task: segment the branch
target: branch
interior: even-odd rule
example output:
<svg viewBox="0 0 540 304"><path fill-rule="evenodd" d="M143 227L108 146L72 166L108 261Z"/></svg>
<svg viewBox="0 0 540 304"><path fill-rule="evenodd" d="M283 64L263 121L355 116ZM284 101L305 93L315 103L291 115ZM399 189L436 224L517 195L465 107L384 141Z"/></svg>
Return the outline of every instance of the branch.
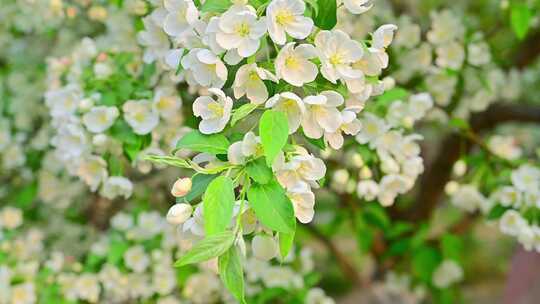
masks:
<svg viewBox="0 0 540 304"><path fill-rule="evenodd" d="M413 205L403 214L398 213L396 217L415 221L428 219L434 209L435 209L441 198L446 184L450 180L452 169L454 164L461 156L461 152L468 152L473 147L474 143L469 140L463 144L463 138L459 132L453 132L441 141L438 154L426 169L420 180L420 188ZM518 104L500 103L494 103L486 111L472 115L469 122L471 131L475 133L481 133L490 130L500 124L509 122L536 123L540 123L540 106Z"/></svg>

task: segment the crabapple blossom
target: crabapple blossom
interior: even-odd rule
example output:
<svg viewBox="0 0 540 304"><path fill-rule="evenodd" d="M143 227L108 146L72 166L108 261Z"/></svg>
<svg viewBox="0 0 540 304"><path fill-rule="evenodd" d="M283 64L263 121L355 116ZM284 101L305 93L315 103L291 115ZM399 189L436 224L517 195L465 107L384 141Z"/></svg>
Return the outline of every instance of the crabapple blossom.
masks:
<svg viewBox="0 0 540 304"><path fill-rule="evenodd" d="M226 96L224 92L217 88L213 88L208 91L216 97L216 100L209 96L202 96L197 98L193 104L193 112L195 116L203 118L199 125L199 130L204 134L210 134L219 132L223 130L230 119L233 102L230 97Z"/></svg>
<svg viewBox="0 0 540 304"><path fill-rule="evenodd" d="M286 43L286 34L287 34L296 39L304 39L311 33L313 26L313 19L303 16L305 9L305 2L300 0L272 0L266 9L266 17L268 32L272 40L277 44L282 45Z"/></svg>
<svg viewBox="0 0 540 304"><path fill-rule="evenodd" d="M289 42L279 52L275 60L276 75L278 79L282 79L291 84L292 85L299 87L307 83L314 81L318 73L318 68L313 62L309 61L317 56L317 52L314 46L310 44L301 44L296 47L294 42Z"/></svg>

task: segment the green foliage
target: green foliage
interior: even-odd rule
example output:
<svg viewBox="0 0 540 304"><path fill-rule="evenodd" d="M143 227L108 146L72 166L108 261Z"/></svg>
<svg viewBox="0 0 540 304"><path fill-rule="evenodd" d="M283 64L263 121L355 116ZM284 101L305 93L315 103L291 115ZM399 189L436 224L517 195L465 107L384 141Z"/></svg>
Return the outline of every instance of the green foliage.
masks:
<svg viewBox="0 0 540 304"><path fill-rule="evenodd" d="M511 7L510 22L513 30L516 36L520 39L524 39L528 33L532 18L532 14L527 4L523 2L513 2Z"/></svg>
<svg viewBox="0 0 540 304"><path fill-rule="evenodd" d="M143 150L150 145L151 141L151 134L142 135L138 135L134 133L129 125L125 121L121 119L117 119L113 126L109 129L110 135L122 143L122 146L124 154L128 159L130 161L134 161L137 157L139 152Z"/></svg>
<svg viewBox="0 0 540 304"><path fill-rule="evenodd" d="M317 8L318 6L316 17L314 18L314 22L316 26L324 30L332 30L337 23L337 5L336 0L317 0Z"/></svg>
<svg viewBox="0 0 540 304"><path fill-rule="evenodd" d="M230 124L233 126L239 121L244 118L255 110L258 106L258 105L251 103L246 103L235 110L233 111Z"/></svg>
<svg viewBox="0 0 540 304"><path fill-rule="evenodd" d="M271 110L265 111L260 120L259 129L259 133L264 151L267 165L271 166L275 158L286 144L289 130L287 116L282 112Z"/></svg>
<svg viewBox="0 0 540 304"><path fill-rule="evenodd" d="M291 233L281 233L283 232L278 233L279 247L280 255L283 260L286 256L287 256L291 249L294 243L295 234L295 230Z"/></svg>
<svg viewBox="0 0 540 304"><path fill-rule="evenodd" d="M200 9L200 11L204 13L204 12L221 13L226 11L232 4L233 3L229 0L206 0Z"/></svg>
<svg viewBox="0 0 540 304"><path fill-rule="evenodd" d="M247 190L248 199L255 213L262 224L276 231L290 234L294 232L296 223L292 203L286 195L284 190L275 179L274 179L267 184L261 184L255 183Z"/></svg>
<svg viewBox="0 0 540 304"><path fill-rule="evenodd" d="M109 250L107 256L107 263L118 266L121 262L122 262L124 253L126 252L129 247L129 245L126 241L118 239L112 241L109 247Z"/></svg>
<svg viewBox="0 0 540 304"><path fill-rule="evenodd" d="M195 245L194 244L193 248L184 255L175 263L175 267L181 267L185 265L203 262L215 257L221 256L223 254L231 247L233 243L235 238L233 232L229 231L224 231L206 237Z"/></svg>
<svg viewBox="0 0 540 304"><path fill-rule="evenodd" d="M272 179L273 175L272 171L266 164L263 158L259 158L246 164L246 171L249 177L259 184L266 184Z"/></svg>
<svg viewBox="0 0 540 304"><path fill-rule="evenodd" d="M222 232L228 227L232 220L234 203L235 199L233 182L228 176L219 176L211 181L204 195L203 200L204 214L203 212L205 232L207 236Z"/></svg>
<svg viewBox="0 0 540 304"><path fill-rule="evenodd" d="M413 253L412 262L412 266L413 274L426 284L430 284L432 279L432 275L434 271L441 261L441 255L435 248L427 246L422 246Z"/></svg>
<svg viewBox="0 0 540 304"><path fill-rule="evenodd" d="M463 241L458 236L450 234L444 234L441 239L441 253L445 259L452 259L459 262L462 258L462 254L464 247Z"/></svg>
<svg viewBox="0 0 540 304"><path fill-rule="evenodd" d="M219 275L224 284L227 288L237 300L241 303L246 303L244 296L244 285L243 268L240 254L238 248L232 245L224 254L219 257L218 262Z"/></svg>
<svg viewBox="0 0 540 304"><path fill-rule="evenodd" d="M190 191L183 197L178 199L180 201L184 200L188 202L192 201L202 195L207 188L211 181L215 179L218 175L216 174L195 174L192 178L192 187Z"/></svg>
<svg viewBox="0 0 540 304"><path fill-rule="evenodd" d="M224 135L220 134L215 134L207 135L203 134L197 130L194 130L189 133L183 136L176 144L176 148L173 153L181 149L187 149L196 152L204 152L212 154L227 154L227 150L230 144L228 140Z"/></svg>

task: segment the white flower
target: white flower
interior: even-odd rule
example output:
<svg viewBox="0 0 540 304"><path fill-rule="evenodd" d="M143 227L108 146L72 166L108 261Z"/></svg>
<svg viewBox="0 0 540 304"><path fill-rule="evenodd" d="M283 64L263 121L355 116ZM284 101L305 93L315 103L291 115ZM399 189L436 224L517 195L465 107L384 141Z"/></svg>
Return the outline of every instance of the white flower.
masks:
<svg viewBox="0 0 540 304"><path fill-rule="evenodd" d="M100 133L106 130L113 125L114 122L119 115L119 111L116 107L98 106L90 109L90 111L84 114L82 118L83 123L87 129L91 132L96 133Z"/></svg>
<svg viewBox="0 0 540 304"><path fill-rule="evenodd" d="M343 146L344 140L342 132L348 135L354 136L361 130L362 126L361 122L357 118L356 113L353 112L346 109L341 112L341 124L339 128L334 132L325 132L324 137L326 142L334 149L339 149Z"/></svg>
<svg viewBox="0 0 540 304"><path fill-rule="evenodd" d="M153 108L165 119L171 118L177 115L182 103L180 96L175 93L173 88L167 87L161 87L155 90L153 101Z"/></svg>
<svg viewBox="0 0 540 304"><path fill-rule="evenodd" d="M462 38L464 33L464 29L463 22L458 18L449 10L445 10L440 12L432 12L431 14L432 26L431 30L427 33L427 37L430 42L437 45L444 44L453 40L457 38Z"/></svg>
<svg viewBox="0 0 540 304"><path fill-rule="evenodd" d="M192 182L191 178L185 177L187 178L180 178L174 183L172 188L171 190L171 194L175 197L182 197L189 193L192 187Z"/></svg>
<svg viewBox="0 0 540 304"><path fill-rule="evenodd" d="M368 11L368 10L372 8L373 4L373 0L345 0L343 1L345 8L346 6L347 10L353 14L361 14Z"/></svg>
<svg viewBox="0 0 540 304"><path fill-rule="evenodd" d="M272 0L266 9L268 32L272 40L276 43L282 45L286 42L286 33L296 39L304 39L310 34L313 27L313 20L307 17L303 16L305 9L305 2L301 0Z"/></svg>
<svg viewBox="0 0 540 304"><path fill-rule="evenodd" d="M376 116L370 113L366 113L361 120L362 128L358 134L356 135L356 139L359 143L363 144L370 143L371 146L374 146L375 140L384 134L389 128L389 126L385 124L384 120L383 120Z"/></svg>
<svg viewBox="0 0 540 304"><path fill-rule="evenodd" d="M71 84L56 90L48 91L45 95L45 104L49 107L51 116L54 117L61 117L66 116L72 114L76 111L79 104L82 98L82 94L80 88L73 84Z"/></svg>
<svg viewBox="0 0 540 304"><path fill-rule="evenodd" d="M134 222L133 219L132 215L124 212L119 212L112 217L111 222L111 227L118 230L122 231L126 231L133 227Z"/></svg>
<svg viewBox="0 0 540 304"><path fill-rule="evenodd" d="M181 59L181 63L183 67L191 72L191 75L197 84L206 87L212 87L221 88L225 83L227 79L227 69L221 59L208 49L194 48L188 54Z"/></svg>
<svg viewBox="0 0 540 304"><path fill-rule="evenodd" d="M101 194L105 197L109 199L113 199L121 195L125 200L131 196L133 190L133 186L132 182L128 179L124 177L120 176L110 176L105 182L101 190Z"/></svg>
<svg viewBox="0 0 540 304"><path fill-rule="evenodd" d="M403 194L411 188L412 184L411 180L407 177L402 175L393 174L389 174L384 176L381 180L379 186L378 199L381 205L387 207L393 204L395 199L398 194Z"/></svg>
<svg viewBox="0 0 540 304"><path fill-rule="evenodd" d="M493 194L493 198L499 203L503 206L510 207L508 206L520 207L521 205L521 201L522 197L521 192L518 191L515 187L509 186L505 186L500 188Z"/></svg>
<svg viewBox="0 0 540 304"><path fill-rule="evenodd" d="M461 185L456 192L452 194L451 200L452 204L464 210L469 212L473 212L478 209L482 208L483 205L486 204L486 199L478 190L475 186L471 185Z"/></svg>
<svg viewBox="0 0 540 304"><path fill-rule="evenodd" d="M351 65L362 58L364 52L362 46L358 42L353 40L344 32L340 30L334 30L330 31L320 31L315 38L315 44L321 63L321 72L324 77L335 84L340 79L345 82L352 93L359 93L363 87L363 74L361 70L353 69Z"/></svg>
<svg viewBox="0 0 540 304"><path fill-rule="evenodd" d="M22 225L23 221L23 214L21 210L17 208L7 206L0 210L0 227L2 227L9 230L12 230Z"/></svg>
<svg viewBox="0 0 540 304"><path fill-rule="evenodd" d="M371 47L377 49L382 49L386 48L390 45L392 41L394 36L394 32L397 30L397 26L393 24L385 24L376 29L372 36L372 42Z"/></svg>
<svg viewBox="0 0 540 304"><path fill-rule="evenodd" d="M166 33L172 36L180 36L191 28L191 27L199 17L199 13L192 0L164 0L164 5L167 12L163 25L163 28Z"/></svg>
<svg viewBox="0 0 540 304"><path fill-rule="evenodd" d="M137 273L143 273L150 264L150 259L146 253L145 253L144 249L141 245L137 245L128 249L124 254L124 262L126 266L132 270Z"/></svg>
<svg viewBox="0 0 540 304"><path fill-rule="evenodd" d="M89 273L84 273L78 277L75 283L74 288L77 292L79 299L89 301L87 302L94 303L98 302L100 293L100 287L98 279L96 275Z"/></svg>
<svg viewBox="0 0 540 304"><path fill-rule="evenodd" d="M471 65L478 66L485 65L491 61L491 55L488 43L481 41L483 42L479 42L471 43L467 46L467 60Z"/></svg>
<svg viewBox="0 0 540 304"><path fill-rule="evenodd" d="M335 304L335 302L333 299L326 295L323 289L316 287L317 288L312 288L307 292L306 297L305 303L308 304ZM348 0L349 1L370 1L368 0ZM347 3L347 0L346 0L345 3Z"/></svg>
<svg viewBox="0 0 540 304"><path fill-rule="evenodd" d="M258 260L268 261L276 256L278 252L278 247L276 241L271 237L263 234L259 234L254 237L252 241L252 246L253 254Z"/></svg>
<svg viewBox="0 0 540 304"><path fill-rule="evenodd" d="M306 107L306 112L302 121L302 128L307 137L318 139L323 136L324 132L332 133L337 131L342 122L341 117L341 112L336 108L344 103L344 98L338 93L334 91L324 91L319 94L321 95L311 96L307 96L304 100Z"/></svg>
<svg viewBox="0 0 540 304"><path fill-rule="evenodd" d="M155 21L153 17L145 17L141 20L143 21L145 30L138 32L137 36L137 40L141 45L145 47L145 51L143 57L143 61L146 63L151 63L158 59L163 58L167 53L169 49L170 44L167 36L160 27Z"/></svg>
<svg viewBox="0 0 540 304"><path fill-rule="evenodd" d="M377 76L381 74L382 70L388 67L389 57L385 50L386 49L377 49L372 47L367 49L367 50L360 59L353 63L352 67L363 72L366 76Z"/></svg>
<svg viewBox="0 0 540 304"><path fill-rule="evenodd" d="M280 184L288 190L296 188L300 184L306 184L310 186L317 187L316 182L324 177L326 173L326 166L322 160L306 153L293 156L289 162L284 162L283 155L279 156L273 166L273 170L276 172L276 176Z"/></svg>
<svg viewBox="0 0 540 304"><path fill-rule="evenodd" d="M301 44L296 47L294 42L290 42L283 47L278 54L275 60L276 75L279 79L283 79L287 82L295 86L299 87L306 83L314 81L318 73L317 66L308 60L314 58L315 58L317 54L314 46L309 44Z"/></svg>
<svg viewBox="0 0 540 304"><path fill-rule="evenodd" d="M490 137L488 142L488 146L491 151L499 157L511 160L517 159L521 156L522 152L521 148L516 144L515 139L511 136L493 135L495 136Z"/></svg>
<svg viewBox="0 0 540 304"><path fill-rule="evenodd" d="M302 223L308 223L312 221L314 216L314 210L315 198L314 194L306 183L299 183L289 189L287 193L289 198L293 204L294 212L297 219Z"/></svg>
<svg viewBox="0 0 540 304"><path fill-rule="evenodd" d="M371 201L376 198L379 192L379 188L378 184L374 181L369 179L367 180L361 180L357 185L357 194L359 198L363 198L367 201Z"/></svg>
<svg viewBox="0 0 540 304"><path fill-rule="evenodd" d="M96 191L100 183L102 183L106 179L108 175L106 167L107 167L107 163L101 157L95 156L88 156L80 163L77 170L77 174L90 188L92 192Z"/></svg>
<svg viewBox="0 0 540 304"><path fill-rule="evenodd" d="M278 94L271 97L265 104L266 108L273 108L276 110L283 112L287 115L289 130L289 134L293 133L297 130L301 123L304 114L306 110L304 103L300 97L295 94L291 92L286 92Z"/></svg>
<svg viewBox="0 0 540 304"><path fill-rule="evenodd" d="M209 134L221 132L223 130L230 119L233 101L230 97L226 96L224 92L219 89L212 88L208 91L218 98L214 99L209 96L201 96L196 99L193 104L193 112L195 116L203 118L199 125L199 130L204 134Z"/></svg>
<svg viewBox="0 0 540 304"><path fill-rule="evenodd" d="M432 280L434 285L439 288L446 288L453 284L462 280L463 278L463 270L460 265L456 262L452 260L444 260L435 270L433 274Z"/></svg>
<svg viewBox="0 0 540 304"><path fill-rule="evenodd" d="M441 67L450 68L456 70L460 69L462 65L465 58L465 52L462 45L457 42L450 42L452 43L445 44L437 47L436 52L437 56L436 60L436 64Z"/></svg>
<svg viewBox="0 0 540 304"><path fill-rule="evenodd" d="M8 303L15 304L32 304L36 303L37 297L36 299L36 294L34 284L29 282L21 284L15 286L11 290L11 301Z"/></svg>
<svg viewBox="0 0 540 304"><path fill-rule="evenodd" d="M192 206L188 204L183 203L179 203L174 205L169 209L169 210L166 216L167 221L171 224L177 225L182 224L190 218L193 210Z"/></svg>
<svg viewBox="0 0 540 304"><path fill-rule="evenodd" d="M237 164L235 165L245 164L246 158L260 153L262 152L261 148L261 144L260 138L250 131L251 132L246 133L242 141L234 142L236 143L231 144L228 150L228 159L231 164Z"/></svg>
<svg viewBox="0 0 540 304"><path fill-rule="evenodd" d="M154 109L151 102L147 100L128 100L123 104L122 109L124 113L123 117L125 120L131 127L136 134L143 135L150 133L159 123L159 113L156 111Z"/></svg>
<svg viewBox="0 0 540 304"><path fill-rule="evenodd" d="M219 30L216 35L216 40L219 45L226 50L237 49L238 53L241 57L248 57L254 54L258 49L260 45L260 39L266 31L266 23L265 18L261 18L261 20L257 20L257 15L252 6L246 6L234 5L222 15L219 20Z"/></svg>
<svg viewBox="0 0 540 304"><path fill-rule="evenodd" d="M513 171L511 175L512 184L521 191L526 192L538 192L540 188L540 169L527 164L523 164L518 169Z"/></svg>
<svg viewBox="0 0 540 304"><path fill-rule="evenodd" d="M268 92L263 80L270 80L277 83L278 79L272 73L265 69L257 67L256 63L244 65L238 69L233 86L235 99L238 99L245 95L253 104L263 104L268 98Z"/></svg>

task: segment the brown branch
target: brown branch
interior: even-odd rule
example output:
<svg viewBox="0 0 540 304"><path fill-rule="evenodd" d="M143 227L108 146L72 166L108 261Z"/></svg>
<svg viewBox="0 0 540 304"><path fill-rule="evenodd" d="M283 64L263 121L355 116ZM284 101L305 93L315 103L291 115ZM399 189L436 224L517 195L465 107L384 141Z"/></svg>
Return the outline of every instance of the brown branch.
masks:
<svg viewBox="0 0 540 304"><path fill-rule="evenodd" d="M396 217L415 221L428 219L432 212L440 201L446 184L450 180L453 164L461 157L461 153L469 151L473 146L474 143L467 139L462 146L464 138L459 132L453 132L442 140L439 149L439 153L431 163L427 166L425 171L420 180L420 188L414 204L404 213L397 211ZM475 133L481 133L489 130L500 124L510 122L520 122L524 123L529 122L540 123L540 107L531 105L500 103L495 103L489 107L486 111L472 115L469 121L471 131Z"/></svg>
<svg viewBox="0 0 540 304"><path fill-rule="evenodd" d="M520 44L519 50L514 56L514 60L516 67L522 69L533 63L537 59L540 54L540 31L536 31L535 33L531 33L524 42Z"/></svg>

